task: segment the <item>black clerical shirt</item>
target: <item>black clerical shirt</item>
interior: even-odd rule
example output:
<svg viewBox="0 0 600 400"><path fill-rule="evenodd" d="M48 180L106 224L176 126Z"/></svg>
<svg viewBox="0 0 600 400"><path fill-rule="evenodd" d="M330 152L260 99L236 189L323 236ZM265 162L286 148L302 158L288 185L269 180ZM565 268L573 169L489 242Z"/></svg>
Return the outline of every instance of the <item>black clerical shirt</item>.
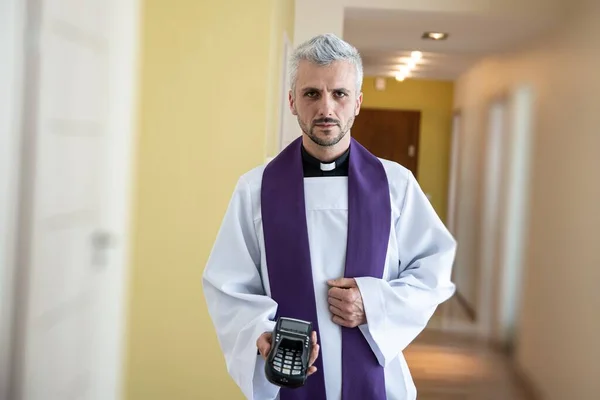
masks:
<svg viewBox="0 0 600 400"><path fill-rule="evenodd" d="M339 176L348 176L348 163L349 149L335 160L329 163L323 163L319 160L308 153L302 145L302 154L304 177L316 177Z"/></svg>

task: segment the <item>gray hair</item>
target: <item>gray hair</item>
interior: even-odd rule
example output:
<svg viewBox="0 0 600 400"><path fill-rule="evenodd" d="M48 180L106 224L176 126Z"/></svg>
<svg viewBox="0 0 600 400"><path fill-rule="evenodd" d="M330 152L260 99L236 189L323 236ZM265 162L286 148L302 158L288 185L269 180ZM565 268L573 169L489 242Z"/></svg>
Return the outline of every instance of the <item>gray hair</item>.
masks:
<svg viewBox="0 0 600 400"><path fill-rule="evenodd" d="M363 78L363 67L360 55L356 48L333 34L322 34L311 39L303 43L297 47L291 57L289 66L290 80L292 95L295 96L296 83L299 63L303 60L322 66L326 66L336 61L347 61L353 64L356 69L356 88L358 93L361 90Z"/></svg>

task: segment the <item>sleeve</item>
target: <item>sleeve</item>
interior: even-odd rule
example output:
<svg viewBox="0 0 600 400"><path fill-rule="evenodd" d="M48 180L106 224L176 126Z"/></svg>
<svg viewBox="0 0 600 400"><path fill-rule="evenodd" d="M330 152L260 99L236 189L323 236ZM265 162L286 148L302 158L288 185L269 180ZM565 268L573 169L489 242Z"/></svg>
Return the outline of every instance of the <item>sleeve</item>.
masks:
<svg viewBox="0 0 600 400"><path fill-rule="evenodd" d="M399 256L401 266L399 276L389 281L368 277L355 278L362 296L367 323L359 327L368 341L380 364L385 367L409 345L425 327L439 304L447 300L454 294L455 286L451 281L451 272L456 250L456 242L437 215L429 201L413 176L410 172L401 213L395 225Z"/></svg>
<svg viewBox="0 0 600 400"><path fill-rule="evenodd" d="M256 342L261 333L273 330L275 323L271 320L275 317L277 303L265 294L259 270L260 266L260 249L254 227L251 195L248 184L241 178L237 185L227 210L203 274L203 289L209 313L215 328L221 349L224 354L228 372L239 387L247 399L275 399L279 391L278 387L269 383L264 374L264 361L257 351Z"/></svg>

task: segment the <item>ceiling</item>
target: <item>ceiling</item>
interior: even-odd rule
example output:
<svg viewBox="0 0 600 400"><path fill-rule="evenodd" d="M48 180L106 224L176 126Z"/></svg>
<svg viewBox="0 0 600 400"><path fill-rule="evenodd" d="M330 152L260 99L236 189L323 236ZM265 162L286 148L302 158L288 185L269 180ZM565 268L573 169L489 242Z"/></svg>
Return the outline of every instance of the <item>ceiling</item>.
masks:
<svg viewBox="0 0 600 400"><path fill-rule="evenodd" d="M516 50L541 37L555 22L555 18L527 15L497 15L427 12L393 10L346 8L344 12L344 39L358 48L362 56L366 76L394 76L402 64L410 59L410 53L415 50L421 51L423 55L422 59L410 73L409 78L454 80L481 59L490 55ZM427 31L448 32L450 37L444 41L421 40L422 34Z"/></svg>

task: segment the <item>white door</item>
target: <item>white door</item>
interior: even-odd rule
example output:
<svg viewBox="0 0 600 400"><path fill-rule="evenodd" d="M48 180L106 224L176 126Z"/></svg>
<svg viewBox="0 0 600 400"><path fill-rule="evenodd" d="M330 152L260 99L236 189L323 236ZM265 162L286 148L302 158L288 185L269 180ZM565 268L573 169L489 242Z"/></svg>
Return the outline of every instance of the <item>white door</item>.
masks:
<svg viewBox="0 0 600 400"><path fill-rule="evenodd" d="M507 149L506 165L505 192L503 197L504 207L501 217L503 221L501 227L499 247L499 264L497 312L498 316L496 336L497 341L504 344L509 350L513 349L521 305L521 300L523 285L524 253L527 236L526 232L528 216L528 211L530 168L532 149L532 128L534 93L532 87L525 85L517 88L511 96L509 105L510 121L509 137L506 145Z"/></svg>
<svg viewBox="0 0 600 400"><path fill-rule="evenodd" d="M490 335L493 328L496 284L498 280L498 242L500 238L500 231L502 222L499 217L502 211L503 204L502 199L504 174L506 155L507 128L506 119L506 105L504 101L499 101L492 104L488 114L488 129L486 139L485 166L483 192L483 206L481 224L481 239L480 260L481 272L479 283L480 296L479 309L479 322L483 334Z"/></svg>
<svg viewBox="0 0 600 400"><path fill-rule="evenodd" d="M25 116L24 187L22 202L21 236L15 364L11 400L112 400L119 397L125 278L128 187L133 110L136 3L130 0L38 0L29 3L28 47L24 112Z"/></svg>
<svg viewBox="0 0 600 400"><path fill-rule="evenodd" d="M460 145L460 131L461 113L455 113L453 117L451 137L451 155L449 180L448 199L446 225L449 230L453 235L457 236L456 223L456 212L457 208L456 204L458 191L457 186L459 175Z"/></svg>

